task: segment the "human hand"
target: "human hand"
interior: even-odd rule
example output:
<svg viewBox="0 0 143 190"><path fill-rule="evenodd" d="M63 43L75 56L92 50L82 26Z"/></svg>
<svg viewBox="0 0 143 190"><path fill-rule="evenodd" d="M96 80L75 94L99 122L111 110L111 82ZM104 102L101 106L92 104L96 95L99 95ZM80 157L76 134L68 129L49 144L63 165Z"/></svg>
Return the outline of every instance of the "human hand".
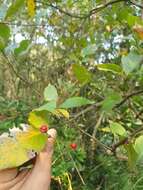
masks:
<svg viewBox="0 0 143 190"><path fill-rule="evenodd" d="M18 173L18 169L17 168L0 171L0 190L44 190L48 190L50 186L51 176L51 168L52 160L53 148L56 136L56 132L54 129L50 129L48 132L48 133L50 136L47 141L47 143L43 151L37 156L36 161L33 168L31 169L26 169Z"/></svg>

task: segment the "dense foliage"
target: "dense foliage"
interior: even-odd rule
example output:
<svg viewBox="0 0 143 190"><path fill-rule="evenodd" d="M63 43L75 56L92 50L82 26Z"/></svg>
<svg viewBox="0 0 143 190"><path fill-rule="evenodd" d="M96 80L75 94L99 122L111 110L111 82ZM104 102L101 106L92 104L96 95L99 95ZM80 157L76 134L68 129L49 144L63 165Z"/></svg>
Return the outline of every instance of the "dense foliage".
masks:
<svg viewBox="0 0 143 190"><path fill-rule="evenodd" d="M82 100L76 99L70 99L70 102L66 102L65 108L69 109L70 115L69 119L51 116L50 121L50 126L56 128L58 132L58 136L53 163L53 174L52 189L73 190L90 190L97 189L112 190L116 189L131 190L141 190L143 187L143 178L142 167L143 156L142 152L143 140L143 68L142 64L143 60L143 6L141 0L80 0L76 1L72 0L47 0L36 1L30 0L6 0L0 2L0 134L14 126L19 127L21 123L27 122L27 115L33 109L43 104L43 90L50 84L54 85L58 92L59 96L57 104L60 105L66 100L72 97L82 97L87 98ZM90 99L90 105L86 104Z"/></svg>

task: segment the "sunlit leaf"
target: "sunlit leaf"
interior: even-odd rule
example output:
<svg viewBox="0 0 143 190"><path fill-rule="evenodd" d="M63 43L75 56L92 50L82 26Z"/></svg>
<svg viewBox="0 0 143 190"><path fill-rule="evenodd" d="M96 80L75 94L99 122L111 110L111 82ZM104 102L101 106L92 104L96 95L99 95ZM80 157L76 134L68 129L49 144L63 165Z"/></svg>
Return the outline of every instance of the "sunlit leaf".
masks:
<svg viewBox="0 0 143 190"><path fill-rule="evenodd" d="M31 127L32 128L30 128L25 132L23 132L17 135L16 138L21 146L26 149L31 150L33 150L37 152L41 151L44 147L47 140L47 135L45 134L43 134L39 131L41 130L36 129Z"/></svg>
<svg viewBox="0 0 143 190"><path fill-rule="evenodd" d="M0 49L4 49L7 44L8 41L10 36L10 28L5 24L0 23Z"/></svg>
<svg viewBox="0 0 143 190"><path fill-rule="evenodd" d="M112 133L118 135L122 136L126 136L126 131L124 127L120 124L116 122L111 122L110 125L110 129Z"/></svg>
<svg viewBox="0 0 143 190"><path fill-rule="evenodd" d="M143 26L139 25L135 25L133 28L134 31L136 32L140 39L143 39Z"/></svg>
<svg viewBox="0 0 143 190"><path fill-rule="evenodd" d="M124 145L125 148L127 152L128 158L128 162L130 169L134 169L138 158L138 156L137 152L136 152L134 147L133 144L129 143L131 144L128 144Z"/></svg>
<svg viewBox="0 0 143 190"><path fill-rule="evenodd" d="M59 117L63 117L62 116L68 119L69 119L69 112L67 110L63 109L57 109L52 113Z"/></svg>
<svg viewBox="0 0 143 190"><path fill-rule="evenodd" d="M102 107L101 108L102 110L107 112L112 110L113 107L122 100L122 98L120 94L116 92L112 92L106 96L102 103Z"/></svg>
<svg viewBox="0 0 143 190"><path fill-rule="evenodd" d="M129 74L134 71L138 69L139 69L140 64L143 59L143 56L139 55L134 52L130 52L127 56L123 56L122 59L122 67L125 73L128 74Z"/></svg>
<svg viewBox="0 0 143 190"><path fill-rule="evenodd" d="M95 54L97 47L95 44L93 44L88 46L82 50L81 55L84 56L82 57L91 55Z"/></svg>
<svg viewBox="0 0 143 190"><path fill-rule="evenodd" d="M4 39L0 36L0 50L2 50L6 47L6 43Z"/></svg>
<svg viewBox="0 0 143 190"><path fill-rule="evenodd" d="M30 44L30 41L28 40L23 40L22 42L21 40L19 47L14 50L14 54L17 56L26 51L28 48Z"/></svg>
<svg viewBox="0 0 143 190"><path fill-rule="evenodd" d="M0 170L2 169L11 168L19 166L30 159L30 158L27 151L21 147L17 141L13 138L8 137L1 140L0 141Z"/></svg>
<svg viewBox="0 0 143 190"><path fill-rule="evenodd" d="M56 88L52 85L50 84L45 88L44 93L44 97L45 101L54 101L52 100L56 101L58 98L58 94Z"/></svg>
<svg viewBox="0 0 143 190"><path fill-rule="evenodd" d="M108 71L110 71L114 73L120 73L118 74L122 73L122 69L119 65L115 64L98 64L97 67L99 70Z"/></svg>
<svg viewBox="0 0 143 190"><path fill-rule="evenodd" d="M35 9L36 7L35 0L27 0L28 13L32 18L35 14Z"/></svg>
<svg viewBox="0 0 143 190"><path fill-rule="evenodd" d="M62 108L70 108L79 107L85 105L92 104L95 102L88 99L81 97L73 97L68 99L67 99L65 102L58 107Z"/></svg>
<svg viewBox="0 0 143 190"><path fill-rule="evenodd" d="M73 64L72 69L73 67L73 72L76 77L80 83L86 83L90 81L91 79L91 75L89 71L83 66L78 64Z"/></svg>
<svg viewBox="0 0 143 190"><path fill-rule="evenodd" d="M25 2L25 0L14 0L16 1L12 2L11 6L8 8L7 13L5 18L8 18L14 15L16 15L16 14L24 4Z"/></svg>
<svg viewBox="0 0 143 190"><path fill-rule="evenodd" d="M111 131L110 127L106 127L99 129L99 131L106 132L107 133L111 133Z"/></svg>
<svg viewBox="0 0 143 190"><path fill-rule="evenodd" d="M143 158L143 135L140 136L136 138L134 147L139 156L139 158Z"/></svg>
<svg viewBox="0 0 143 190"><path fill-rule="evenodd" d="M10 36L10 30L9 26L8 26L5 24L0 23L0 35L3 39L7 40Z"/></svg>
<svg viewBox="0 0 143 190"><path fill-rule="evenodd" d="M40 128L41 125L48 124L48 113L44 111L34 111L30 112L28 119L28 120L30 124L31 125L36 128Z"/></svg>
<svg viewBox="0 0 143 190"><path fill-rule="evenodd" d="M51 101L43 105L36 109L34 110L37 111L46 111L53 112L56 108L56 102L55 101Z"/></svg>

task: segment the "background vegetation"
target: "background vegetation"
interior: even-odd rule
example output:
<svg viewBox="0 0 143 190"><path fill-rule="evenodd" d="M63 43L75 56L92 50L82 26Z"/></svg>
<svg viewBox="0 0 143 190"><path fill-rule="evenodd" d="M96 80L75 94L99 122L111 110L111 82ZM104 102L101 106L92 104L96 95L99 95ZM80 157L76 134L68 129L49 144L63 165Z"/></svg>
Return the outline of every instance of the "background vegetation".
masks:
<svg viewBox="0 0 143 190"><path fill-rule="evenodd" d="M53 172L52 189L55 190L117 190L141 190L143 187L143 166L142 162L143 130L143 47L143 6L141 0L63 0L13 0L1 0L0 5L0 134L14 126L19 127L19 124L27 122L27 115L30 111L43 103L43 91L48 84L52 84L56 87L59 94L58 104L71 97L81 96L95 102L90 105L69 109L70 115L70 119L59 119L56 117L51 117L50 122L50 126L56 128L58 132L55 155L53 162ZM70 147L71 143L76 143L78 148L74 149Z"/></svg>

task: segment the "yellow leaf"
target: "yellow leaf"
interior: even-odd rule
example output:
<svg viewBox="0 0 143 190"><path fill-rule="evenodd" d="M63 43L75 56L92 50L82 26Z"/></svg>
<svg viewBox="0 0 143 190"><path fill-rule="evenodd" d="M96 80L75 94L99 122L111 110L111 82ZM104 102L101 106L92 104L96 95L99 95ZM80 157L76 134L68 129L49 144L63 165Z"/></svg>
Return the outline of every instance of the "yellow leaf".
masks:
<svg viewBox="0 0 143 190"><path fill-rule="evenodd" d="M135 25L133 28L134 31L138 34L139 38L143 40L143 26L139 25Z"/></svg>
<svg viewBox="0 0 143 190"><path fill-rule="evenodd" d="M68 184L68 190L73 190L72 187L71 181L68 173L65 173L66 178L67 176Z"/></svg>
<svg viewBox="0 0 143 190"><path fill-rule="evenodd" d="M36 5L35 4L35 0L27 0L27 4L28 10L29 15L32 17L35 15L35 11Z"/></svg>
<svg viewBox="0 0 143 190"><path fill-rule="evenodd" d="M19 143L13 138L7 137L2 140L0 140L1 141L0 144L0 170L2 169L11 168L19 166L30 159L28 155L28 152L20 146L19 147Z"/></svg>
<svg viewBox="0 0 143 190"><path fill-rule="evenodd" d="M106 25L106 30L109 32L113 31L112 30L110 25Z"/></svg>
<svg viewBox="0 0 143 190"><path fill-rule="evenodd" d="M69 119L69 112L67 110L63 109L56 109L53 113L57 116L59 117L64 116L65 118Z"/></svg>
<svg viewBox="0 0 143 190"><path fill-rule="evenodd" d="M128 50L124 48L122 48L119 53L119 55L124 56L122 55L127 55L128 54Z"/></svg>
<svg viewBox="0 0 143 190"><path fill-rule="evenodd" d="M46 143L47 139L47 134L43 134L40 132L41 131L32 127L30 127L26 130L28 131L25 131L16 135L16 138L20 145L24 148L29 150L33 150L38 152L42 150L44 147Z"/></svg>
<svg viewBox="0 0 143 190"><path fill-rule="evenodd" d="M48 125L48 116L47 112L43 111L37 112L38 111L34 111L30 112L28 119L28 120L30 124L31 125L36 128L40 128L42 124L43 125L45 124Z"/></svg>
<svg viewBox="0 0 143 190"><path fill-rule="evenodd" d="M111 131L110 127L103 127L105 128L101 128L100 131L110 133Z"/></svg>

